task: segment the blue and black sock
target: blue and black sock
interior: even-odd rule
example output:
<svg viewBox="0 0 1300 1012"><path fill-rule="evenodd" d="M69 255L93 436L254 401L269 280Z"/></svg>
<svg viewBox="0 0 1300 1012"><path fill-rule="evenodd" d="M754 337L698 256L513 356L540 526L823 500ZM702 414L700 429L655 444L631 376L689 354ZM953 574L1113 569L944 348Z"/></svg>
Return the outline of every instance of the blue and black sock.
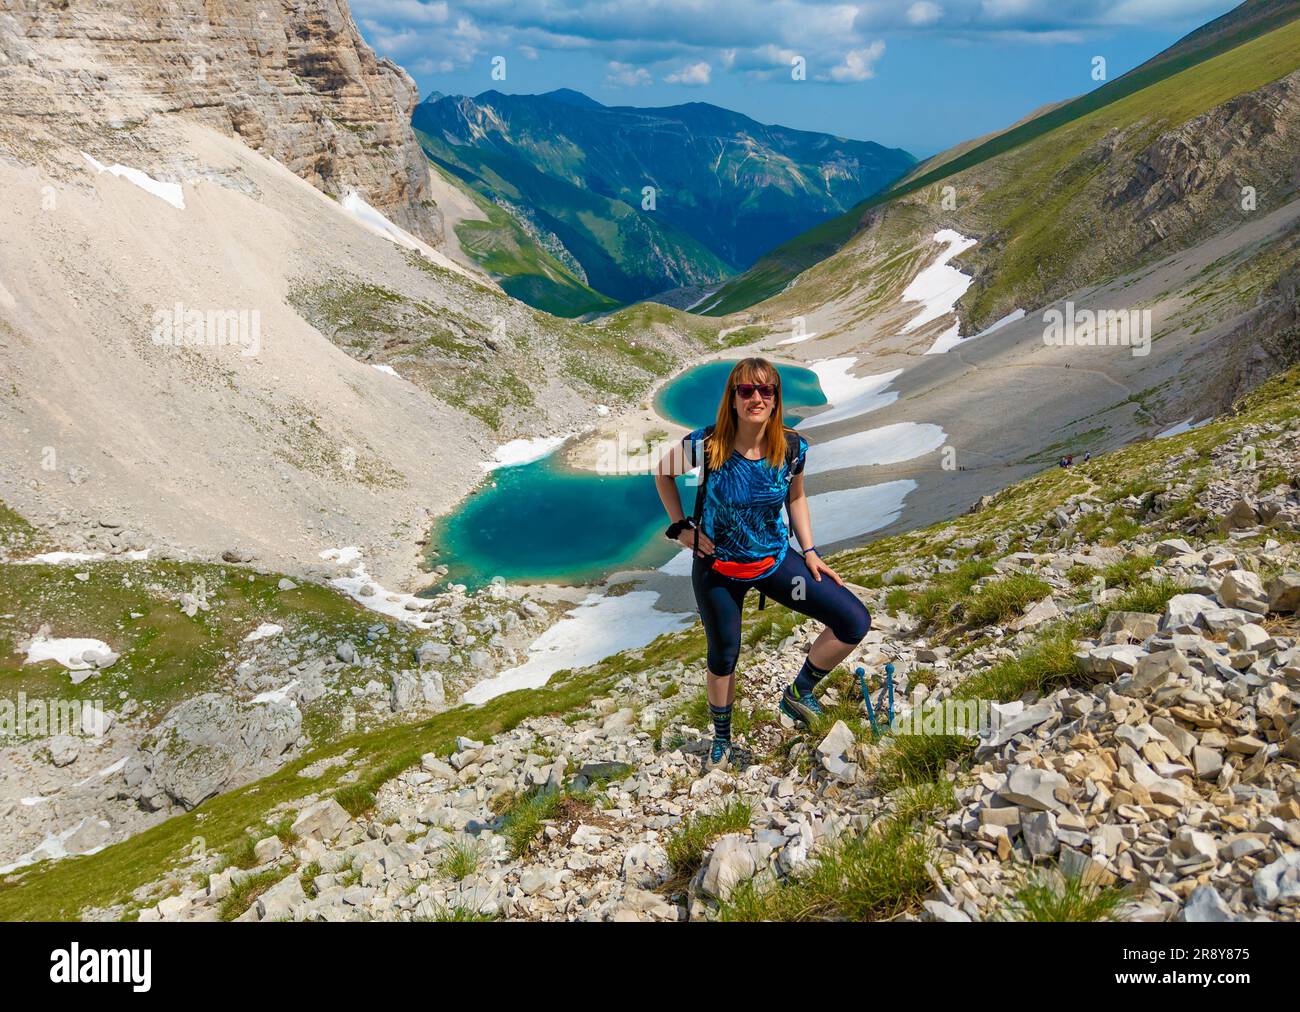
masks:
<svg viewBox="0 0 1300 1012"><path fill-rule="evenodd" d="M713 722L715 739L729 742L731 738L731 721L733 705L715 706L711 703L709 707Z"/></svg>
<svg viewBox="0 0 1300 1012"><path fill-rule="evenodd" d="M812 665L810 659L806 659L793 684L794 694L800 698L807 694L812 693L819 681L828 674L828 670L821 670Z"/></svg>

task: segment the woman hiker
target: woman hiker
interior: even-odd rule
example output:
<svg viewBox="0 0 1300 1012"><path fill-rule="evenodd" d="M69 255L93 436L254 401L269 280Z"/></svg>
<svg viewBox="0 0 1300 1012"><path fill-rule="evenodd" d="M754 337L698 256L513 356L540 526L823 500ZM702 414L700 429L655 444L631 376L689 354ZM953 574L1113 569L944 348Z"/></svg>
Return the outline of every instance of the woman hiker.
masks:
<svg viewBox="0 0 1300 1012"><path fill-rule="evenodd" d="M819 681L849 655L870 629L870 612L821 559L815 546L803 473L809 443L783 424L780 373L763 358L748 358L731 370L714 425L692 432L661 457L655 478L656 489L671 521L665 535L693 552L692 582L707 641L707 694L715 730L712 744L703 771L729 766L733 757L730 728L744 599L750 588L825 625L781 699L780 712L805 726L823 712L813 692ZM686 518L673 476L703 465L695 517ZM781 506L785 505L801 551L792 550Z"/></svg>

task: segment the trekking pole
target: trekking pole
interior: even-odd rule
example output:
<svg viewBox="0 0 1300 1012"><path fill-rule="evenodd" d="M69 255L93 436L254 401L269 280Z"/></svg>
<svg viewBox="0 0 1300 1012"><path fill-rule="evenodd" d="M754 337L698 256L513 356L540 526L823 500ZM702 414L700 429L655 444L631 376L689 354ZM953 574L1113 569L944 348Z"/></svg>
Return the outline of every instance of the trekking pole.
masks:
<svg viewBox="0 0 1300 1012"><path fill-rule="evenodd" d="M894 682L893 677L895 669L891 662L886 662L885 667L885 682L881 689L874 708L873 708L870 690L867 684L865 668L861 666L857 667L856 671L867 713L874 735L879 738L880 732L875 712L884 705L887 697L887 726L891 725L894 717Z"/></svg>

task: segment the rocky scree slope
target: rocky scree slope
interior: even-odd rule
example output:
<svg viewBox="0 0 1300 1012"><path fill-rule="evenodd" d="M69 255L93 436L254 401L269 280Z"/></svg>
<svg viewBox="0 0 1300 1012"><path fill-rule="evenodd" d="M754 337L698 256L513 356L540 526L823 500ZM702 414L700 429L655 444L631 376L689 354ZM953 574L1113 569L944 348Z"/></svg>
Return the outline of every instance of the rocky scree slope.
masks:
<svg viewBox="0 0 1300 1012"><path fill-rule="evenodd" d="M698 630L678 634L582 675L560 675L547 693L585 686L590 694L577 707L528 716L480 739L466 736L403 762L353 817L342 805L351 795L314 794L270 809L241 846L253 856L207 855L97 914L162 919L805 919L809 918L1294 920L1300 909L1300 624L1300 427L1294 371L1239 405L1239 414L1181 436L1148 442L1019 485L948 524L879 542L834 560L876 614L875 627L854 658L874 673L889 659L898 667L901 714L937 703L986 699L1001 719L982 734L873 734L847 672L835 672L822 695L829 717L808 733L783 726L774 704L816 631L789 612L749 617L736 724L750 764L700 777L698 763L709 736Z"/></svg>
<svg viewBox="0 0 1300 1012"><path fill-rule="evenodd" d="M48 556L51 539L10 513L0 528L0 667L7 689L0 741L0 868L20 870L37 861L87 853L123 840L263 777L346 736L419 720L447 710L474 683L516 664L566 600L563 594L492 587L471 596L457 585L431 599L391 593L367 579L359 582L352 600L333 581L351 578L348 568L326 563L298 581L253 566L103 555ZM75 707L73 726L52 727L53 716L15 728L13 716L23 706ZM34 662L29 654L52 651L65 659ZM105 542L120 533L105 528ZM88 637L96 646L72 645Z"/></svg>

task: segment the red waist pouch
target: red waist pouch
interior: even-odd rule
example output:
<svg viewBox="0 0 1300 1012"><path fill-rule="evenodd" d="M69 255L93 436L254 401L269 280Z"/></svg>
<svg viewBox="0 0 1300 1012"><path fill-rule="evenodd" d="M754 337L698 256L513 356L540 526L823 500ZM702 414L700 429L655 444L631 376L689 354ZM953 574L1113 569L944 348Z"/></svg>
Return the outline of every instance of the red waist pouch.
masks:
<svg viewBox="0 0 1300 1012"><path fill-rule="evenodd" d="M715 559L712 563L712 568L722 575L733 578L744 579L751 579L760 576L773 566L775 558L770 556L751 562L739 562L719 560Z"/></svg>

